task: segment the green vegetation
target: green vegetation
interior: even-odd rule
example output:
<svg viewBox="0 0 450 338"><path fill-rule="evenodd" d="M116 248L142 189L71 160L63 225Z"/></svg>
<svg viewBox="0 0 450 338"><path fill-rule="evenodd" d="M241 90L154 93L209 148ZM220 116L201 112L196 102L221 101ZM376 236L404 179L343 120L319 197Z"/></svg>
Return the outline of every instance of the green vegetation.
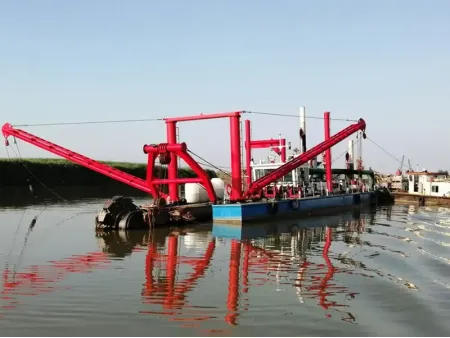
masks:
<svg viewBox="0 0 450 338"><path fill-rule="evenodd" d="M110 186L116 184L122 184L110 178L81 166L63 159L30 158L32 159L0 159L0 187L6 187L23 186L28 178L34 181L38 179L48 186ZM110 162L102 162L112 167L140 178L146 179L146 163ZM179 169L178 176L182 178L196 177L195 173L189 168L184 167ZM164 167L155 167L155 174L162 178L167 178L167 169ZM211 170L206 170L207 174L212 178L217 176L215 172Z"/></svg>

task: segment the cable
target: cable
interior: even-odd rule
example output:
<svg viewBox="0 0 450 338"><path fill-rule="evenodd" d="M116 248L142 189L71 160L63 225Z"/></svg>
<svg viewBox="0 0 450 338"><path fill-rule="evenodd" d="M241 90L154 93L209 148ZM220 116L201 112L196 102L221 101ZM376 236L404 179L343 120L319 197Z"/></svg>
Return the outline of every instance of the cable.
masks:
<svg viewBox="0 0 450 338"><path fill-rule="evenodd" d="M216 166L210 162L206 160L200 156L196 154L190 150L188 149L187 151L198 158L202 161L206 163L206 164L228 176L229 177L231 177L231 175L220 168Z"/></svg>
<svg viewBox="0 0 450 338"><path fill-rule="evenodd" d="M366 137L367 139L380 149L387 154L396 161L398 162L404 167L409 169L407 165L404 163L402 164L402 162L402 161L397 158L393 155L378 144L374 141L368 137Z"/></svg>
<svg viewBox="0 0 450 338"><path fill-rule="evenodd" d="M60 199L65 202L69 202L61 196L55 192L47 186L32 173L32 172L25 164L22 158L18 156L19 155L15 152L14 148L11 148L21 164L29 173L35 180L51 193Z"/></svg>
<svg viewBox="0 0 450 338"><path fill-rule="evenodd" d="M332 160L331 164L332 164L346 154L347 154L348 150L346 150L336 158L333 160ZM360 137L358 137L356 142L353 143L353 146L357 145L358 143L362 138Z"/></svg>
<svg viewBox="0 0 450 338"><path fill-rule="evenodd" d="M201 162L200 161L196 161L201 165L206 166L212 168L217 168L215 167L225 169L230 169L230 166L214 166L210 164Z"/></svg>
<svg viewBox="0 0 450 338"><path fill-rule="evenodd" d="M262 112L248 111L244 111L243 113L251 114L264 115L273 116L288 117L292 117L299 118L299 115L291 114L271 113ZM337 118L330 118L330 120L339 121L353 122L357 122L358 120L351 119ZM314 119L323 120L324 118L325 117L313 116L305 116L306 119Z"/></svg>
<svg viewBox="0 0 450 338"><path fill-rule="evenodd" d="M75 125L99 124L116 123L126 123L143 122L162 121L165 119L163 118L153 118L149 119L137 119L115 120L106 120L90 121L68 122L49 123L29 124L23 124L13 125L13 127L29 127L52 126Z"/></svg>
<svg viewBox="0 0 450 338"><path fill-rule="evenodd" d="M96 124L124 123L148 122L163 121L166 119L163 116L159 118L133 119L115 120L105 120L89 121L67 122L44 123L28 124L18 124L12 126L14 127L31 127L54 126L79 125ZM250 114L263 115L285 117L294 117L298 119L299 115L292 114L270 113L266 112L248 111L241 111L242 114ZM353 119L335 118L330 118L330 120L339 121L356 122L358 121ZM316 119L323 120L323 117L315 116L305 116L306 119Z"/></svg>

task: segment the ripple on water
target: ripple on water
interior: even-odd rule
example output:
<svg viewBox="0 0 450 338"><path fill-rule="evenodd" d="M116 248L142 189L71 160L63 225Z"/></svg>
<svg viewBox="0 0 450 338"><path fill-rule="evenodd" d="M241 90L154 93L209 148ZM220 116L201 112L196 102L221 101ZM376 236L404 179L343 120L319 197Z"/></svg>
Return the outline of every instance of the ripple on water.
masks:
<svg viewBox="0 0 450 338"><path fill-rule="evenodd" d="M0 320L7 334L63 334L70 329L73 334L132 335L278 335L315 335L362 336L373 335L442 335L450 330L447 293L450 288L449 258L450 210L397 206L358 213L349 213L317 219L317 227L309 228L283 226L287 233L276 233L275 228L266 227L267 236L243 241L212 237L211 227L170 230L162 229L152 232L127 232L95 233L92 229L92 212L87 212L103 202L90 200L88 204L54 206L43 212L41 221L29 236L30 243L24 245L26 225L19 229L12 253L8 253L16 227L22 215L24 224L39 210L4 210L0 212L3 224L11 224L2 229L0 256L3 261Z"/></svg>

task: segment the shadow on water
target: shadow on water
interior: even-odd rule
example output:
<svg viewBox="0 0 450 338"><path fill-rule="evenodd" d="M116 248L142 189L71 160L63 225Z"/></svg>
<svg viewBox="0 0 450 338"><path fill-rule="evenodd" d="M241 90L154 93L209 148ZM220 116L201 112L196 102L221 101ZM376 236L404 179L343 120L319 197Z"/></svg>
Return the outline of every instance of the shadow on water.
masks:
<svg viewBox="0 0 450 338"><path fill-rule="evenodd" d="M169 328L194 329L192 334L261 335L299 335L298 330L302 328L302 335L406 335L442 334L449 325L436 322L434 310L415 294L426 285L420 271L410 271L395 264L409 264L406 259L417 254L409 247L418 241L406 236L412 230L402 230L401 225L412 227L420 218L427 219L426 214L410 217L415 211L390 206L371 210L358 211L288 223L257 225L229 233L220 225L208 225L127 232L119 231L95 232L98 250L23 268L19 273L4 269L1 292L2 306L0 314L7 318L9 311L16 309L29 297L64 290L64 281L72 276L109 270L97 283L112 283L110 293L119 292L126 307L126 320L134 327L133 334L147 334L148 327L132 319L131 314L153 318L152 327L156 334ZM107 290L89 293L89 297L108 297ZM108 321L123 321L120 314L109 313ZM418 312L423 319L418 319L410 312ZM429 288L427 298L437 291ZM450 226L444 219L437 223ZM109 311L100 307L96 311ZM186 331L176 331L183 336ZM418 281L409 281L414 276ZM134 301L138 295L138 304Z"/></svg>

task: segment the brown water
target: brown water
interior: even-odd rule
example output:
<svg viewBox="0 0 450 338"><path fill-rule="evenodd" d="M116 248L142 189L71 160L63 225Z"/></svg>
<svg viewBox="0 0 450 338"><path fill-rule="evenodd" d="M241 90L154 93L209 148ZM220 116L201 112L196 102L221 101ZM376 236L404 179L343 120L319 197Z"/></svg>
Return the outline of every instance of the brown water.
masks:
<svg viewBox="0 0 450 338"><path fill-rule="evenodd" d="M168 335L195 336L316 336L321 335L350 336L450 335L450 210L396 206L362 214L358 219L349 220L348 213L333 223L331 217L318 219L315 227L300 228L265 238L238 240L212 237L212 226L199 226L181 231L177 229L142 232L95 234L93 221L95 212L105 200L92 199L63 204L41 205L0 209L0 267L3 273L0 288L0 334L4 335L139 336ZM27 234L29 222L39 214L34 230Z"/></svg>

